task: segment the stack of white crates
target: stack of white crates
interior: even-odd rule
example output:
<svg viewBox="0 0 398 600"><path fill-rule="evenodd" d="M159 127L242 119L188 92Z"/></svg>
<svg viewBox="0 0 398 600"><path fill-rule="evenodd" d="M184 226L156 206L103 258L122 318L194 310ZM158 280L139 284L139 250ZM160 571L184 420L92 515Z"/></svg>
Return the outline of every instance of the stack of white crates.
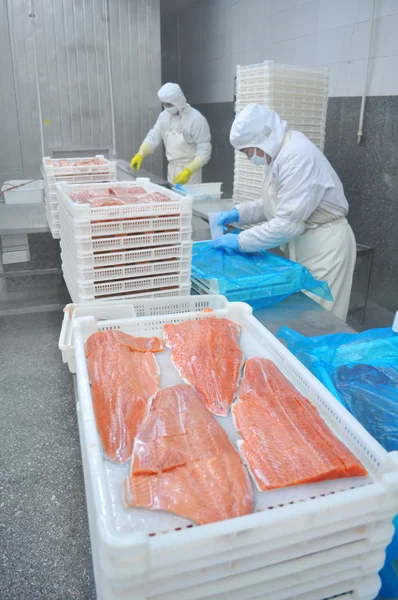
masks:
<svg viewBox="0 0 398 600"><path fill-rule="evenodd" d="M71 183L94 182L102 182L113 181L117 179L116 161L109 161L102 155L97 155L94 157L74 158L60 159L52 159L49 157L43 157L42 164L42 173L45 185L45 199L47 219L50 230L54 239L59 239L60 235L58 204L56 189L56 183L64 181Z"/></svg>
<svg viewBox="0 0 398 600"><path fill-rule="evenodd" d="M149 179L140 178L133 182L114 182L94 184L70 184L63 182L57 185L57 190L61 236L61 252L63 275L70 294L74 302L84 302L100 299L106 300L132 297L163 297L189 294L192 250L192 199L151 183ZM129 191L142 191L142 202L120 204L116 196L112 195L114 205L95 206L89 203L78 203L72 199L76 193L108 194L110 189L121 195ZM145 194L161 194L150 202L145 199Z"/></svg>
<svg viewBox="0 0 398 600"><path fill-rule="evenodd" d="M61 347L72 371L76 370L78 398L77 410L94 568L98 600L327 600L371 600L376 597L380 582L377 574L384 562L385 550L393 534L392 518L396 512L398 497L398 452L387 453L314 376L266 329L253 317L251 307L242 303L230 303L222 296L199 296L165 299L146 299L113 303L66 307ZM117 329L136 336L162 336L164 324L210 317L203 309L212 309L211 317L228 318L241 326L240 343L246 358L261 356L272 360L298 390L312 402L328 426L360 460L370 474L366 477L334 480L255 493L254 513L242 517L199 526L170 513L123 507L121 495L122 482L129 472L129 464L115 465L105 458L97 429L85 356L85 341L98 330ZM166 352L157 355L163 386L180 382ZM218 420L235 445L237 436L230 415ZM67 339L68 323L73 335Z"/></svg>
<svg viewBox="0 0 398 600"><path fill-rule="evenodd" d="M318 147L323 151L324 144L328 91L328 70L321 68L311 68L279 64L272 61L266 61L260 64L245 66L237 66L237 85L235 111L239 113L248 103L262 104L278 112L281 118L287 121L290 129L302 132ZM235 152L234 189L233 195L235 203L256 199L260 197L263 177L263 167L253 165L242 152Z"/></svg>

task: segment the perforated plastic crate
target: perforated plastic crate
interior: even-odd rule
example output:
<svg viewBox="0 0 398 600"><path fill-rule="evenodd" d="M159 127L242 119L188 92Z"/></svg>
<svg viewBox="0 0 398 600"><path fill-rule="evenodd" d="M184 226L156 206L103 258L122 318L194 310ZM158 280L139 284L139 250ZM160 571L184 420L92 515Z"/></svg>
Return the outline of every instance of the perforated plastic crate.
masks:
<svg viewBox="0 0 398 600"><path fill-rule="evenodd" d="M192 215L191 210L183 214L172 216L161 216L154 218L149 217L131 218L127 220L104 221L92 222L87 221L85 222L71 221L61 205L59 208L60 217L62 221L67 223L69 218L70 227L77 239L82 240L86 239L90 240L94 237L110 237L116 235L161 231L182 229L186 230L191 227Z"/></svg>
<svg viewBox="0 0 398 600"><path fill-rule="evenodd" d="M122 301L130 299L136 300L138 298L157 298L161 299L189 294L191 287L190 280L189 283L182 283L181 285L149 290L145 289L134 292L128 292L106 296L100 296L101 301L107 302L120 300ZM90 302L95 299L91 296L81 296L77 290L74 277L70 277L67 271L63 271L64 279L71 297L74 303L83 303Z"/></svg>
<svg viewBox="0 0 398 600"><path fill-rule="evenodd" d="M62 263L62 270L69 289L69 282L73 291L81 301L89 301L103 296L112 297L118 295L122 295L129 294L133 295L138 293L155 291L172 287L178 288L182 286L190 286L190 275L191 271L190 267L186 270L174 273L158 274L142 277L136 277L119 280L112 280L101 282L92 282L83 281L78 279L78 273L74 270L72 265L66 263Z"/></svg>
<svg viewBox="0 0 398 600"><path fill-rule="evenodd" d="M243 78L247 77L251 78L258 74L265 74L277 71L282 74L291 75L298 78L304 78L310 80L316 80L326 78L328 77L328 72L326 68L309 67L305 66L289 65L272 61L264 61L264 62L252 65L237 65L237 71L238 77Z"/></svg>
<svg viewBox="0 0 398 600"><path fill-rule="evenodd" d="M192 198L189 196L183 196L173 191L151 183L148 178L138 178L133 182L112 182L100 184L86 184L74 185L66 183L57 183L57 196L65 211L73 221L88 222L108 220L123 219L143 217L154 217L185 214L192 209ZM77 192L82 190L91 189L99 190L111 187L121 189L138 187L142 187L149 193L158 192L170 199L166 201L130 205L116 206L91 207L89 204L78 204L72 201L68 194L70 192Z"/></svg>
<svg viewBox="0 0 398 600"><path fill-rule="evenodd" d="M143 248L157 246L174 245L191 241L192 231L192 227L186 227L175 230L155 233L142 233L109 237L95 237L90 239L82 238L78 238L75 234L68 221L60 214L60 225L63 237L67 239L68 243L74 247L78 253L98 253L123 249Z"/></svg>
<svg viewBox="0 0 398 600"><path fill-rule="evenodd" d="M177 258L152 262L144 262L133 265L114 267L107 267L99 269L88 268L84 269L79 268L79 264L75 267L76 263L73 255L61 252L61 258L64 263L72 263L77 274L77 278L80 282L93 284L102 281L107 281L154 275L160 275L166 273L188 272L191 267L191 258Z"/></svg>
<svg viewBox="0 0 398 600"><path fill-rule="evenodd" d="M117 180L117 162L108 160L102 155L96 155L95 157L73 158L61 159L68 162L69 166L60 166L60 159L52 159L49 157L43 157L42 164L42 173L48 185L54 187L57 181L80 182L100 182ZM73 165L73 163L88 161L96 158L102 162L98 165L86 164ZM51 161L50 165L47 161Z"/></svg>
<svg viewBox="0 0 398 600"><path fill-rule="evenodd" d="M68 364L69 369L72 373L76 372L73 336L73 328L75 320L80 317L93 316L98 320L106 320L150 316L162 314L172 315L176 313L201 311L208 308L217 309L225 308L228 302L225 297L216 295L208 296L187 295L176 298L164 298L160 301L156 299L124 298L114 301L97 300L80 304L69 304L65 306L62 326L58 346L62 354L63 362Z"/></svg>
<svg viewBox="0 0 398 600"><path fill-rule="evenodd" d="M78 252L75 244L64 236L61 242L61 248L64 249L68 248L68 252L74 256L77 267L81 269L106 267L120 265L125 265L176 258L190 260L192 255L192 241L182 243L177 245L163 246L152 248L145 248L134 250L130 250L110 252L94 254L93 252L83 253Z"/></svg>
<svg viewBox="0 0 398 600"><path fill-rule="evenodd" d="M223 182L218 182L216 183L205 183L179 186L175 188L178 193L191 196L194 202L211 201L216 200L221 198L222 194L221 187Z"/></svg>
<svg viewBox="0 0 398 600"><path fill-rule="evenodd" d="M133 335L162 335L163 324L209 317L209 313L186 312L185 300L178 315L178 299L175 315L99 320L87 318L75 320L74 330L78 391L78 416L94 562L100 590L109 583L107 599L186 600L217 598L282 600L298 596L323 600L328 595L320 595L327 589L333 594L354 593L369 572L373 576L364 582L376 593L379 586L376 573L383 561L382 550L392 535L393 528L389 520L395 512L398 495L398 453L387 454L381 447L294 356L252 316L251 309L240 302L215 309L211 316L230 318L242 327L240 343L246 358L259 355L272 359L298 390L314 404L329 427L358 457L369 471L368 478L338 480L266 492L256 492L256 511L251 515L203 526L189 526L188 522L170 514L121 508L119 487L129 468L112 465L104 459L95 423L85 356L84 344L89 335L100 329L119 329ZM168 352L157 355L164 385L179 382L179 376L169 367L170 356ZM228 418L219 419L234 444L237 438Z"/></svg>
<svg viewBox="0 0 398 600"><path fill-rule="evenodd" d="M279 564L272 567L259 568L252 572L235 573L234 576L228 575L206 585L191 585L196 580L190 572L183 577L184 589L168 590L164 581L136 584L132 578L131 583L116 581L105 577L98 566L97 587L100 599L109 600L180 600L290 600L300 598L307 600L314 599L325 600L340 592L356 593L355 587L361 589L362 579L367 579L367 588L362 588L365 594L350 596L362 600L373 599L379 585L376 570L380 562L380 553L374 552L364 558L361 565L361 556L329 563L317 568L306 568L309 561L305 558L300 558L290 564ZM311 561L316 564L318 556L314 556ZM251 564L259 562L254 556ZM369 587L373 594L369 596ZM369 586L371 577L373 583ZM277 576L284 571L284 575Z"/></svg>

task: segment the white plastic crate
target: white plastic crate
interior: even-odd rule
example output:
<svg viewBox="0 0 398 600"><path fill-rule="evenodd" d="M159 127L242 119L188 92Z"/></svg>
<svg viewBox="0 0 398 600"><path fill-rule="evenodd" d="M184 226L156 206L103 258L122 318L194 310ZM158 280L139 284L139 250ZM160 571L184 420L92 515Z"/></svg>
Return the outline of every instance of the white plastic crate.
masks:
<svg viewBox="0 0 398 600"><path fill-rule="evenodd" d="M302 77L311 80L316 80L320 78L327 78L328 72L326 68L309 67L305 66L289 65L282 63L277 63L271 60L251 65L237 65L237 73L239 78L250 77L250 78L258 74L262 74L276 70L282 73L293 75L296 77Z"/></svg>
<svg viewBox="0 0 398 600"><path fill-rule="evenodd" d="M244 184L246 183L250 185L254 185L257 186L262 184L262 178L259 177L260 173L254 173L247 171L243 170L238 164L237 170L236 181L241 183Z"/></svg>
<svg viewBox="0 0 398 600"><path fill-rule="evenodd" d="M107 296L98 296L103 301L107 301L143 298L163 298L173 296L185 295L189 293L191 289L190 277L187 277L187 280L179 285L170 286L159 288L152 288L148 290L147 288L139 289L134 292L124 292L117 294L111 294ZM68 272L66 269L63 269L63 276L70 295L74 303L82 303L94 301L94 296L82 295L76 284L76 277Z"/></svg>
<svg viewBox="0 0 398 600"><path fill-rule="evenodd" d="M61 210L60 217L60 225L63 237L67 240L68 245L80 254L99 253L118 250L150 247L157 246L173 245L191 241L192 231L192 227L185 227L175 230L151 233L122 234L109 237L105 237L81 238L76 235L70 220L64 217L64 213Z"/></svg>
<svg viewBox="0 0 398 600"><path fill-rule="evenodd" d="M80 282L93 284L102 281L106 281L153 275L158 275L168 273L185 272L190 270L191 266L191 258L184 259L178 258L164 261L146 262L133 265L114 267L107 267L100 269L87 269L83 270L76 266L73 255L69 255L61 252L61 256L62 262L66 263L71 262L77 273L77 277Z"/></svg>
<svg viewBox="0 0 398 600"><path fill-rule="evenodd" d="M346 574L340 578L342 572L356 568L356 576L369 572L377 573L385 560L384 549L391 537L392 523L383 522L378 525L383 531L383 536L368 537L369 526L365 525L329 536L313 537L306 542L292 543L285 539L277 548L269 550L264 543L248 548L241 548L230 557L228 552L215 556L213 564L205 568L200 566L203 561L199 559L192 571L181 571L181 565L177 564L151 571L148 575L146 589L145 584L137 574L130 577L109 577L98 558L94 556L97 563L97 571L101 571L109 586L115 590L115 598L139 598L138 591L146 593L144 598L179 598L183 600L200 600L211 596L221 588L224 592L243 593L241 586L246 589L256 581L271 583L280 591L285 587L285 578L296 575L295 583L309 582L333 573L335 582L346 579ZM95 526L93 513L89 518L91 539L98 539L98 530ZM302 577L297 577L297 573L302 573ZM93 505L88 501L88 507Z"/></svg>
<svg viewBox="0 0 398 600"><path fill-rule="evenodd" d="M56 192L56 184L50 186L46 180L45 179L44 184L45 192L48 197L53 199L56 200L57 193Z"/></svg>
<svg viewBox="0 0 398 600"><path fill-rule="evenodd" d="M75 259L77 267L83 269L132 264L176 258L181 259L191 259L192 253L192 241L184 242L177 245L163 246L152 248L144 248L136 250L119 251L95 254L92 252L81 253L77 251L75 244L72 243L64 236L61 242L61 247L66 249Z"/></svg>
<svg viewBox="0 0 398 600"><path fill-rule="evenodd" d="M271 600L278 598L290 600L300 593L319 593L320 600L325 600L329 595L323 596L325 585L342 585L341 591L352 591L354 577L357 585L368 575L376 576L377 571L383 565L384 553L379 550L367 550L361 554L351 556L350 552L355 552L360 544L330 550L269 566L262 567L263 556L250 557L247 562L248 571L241 571L232 565L220 571L221 577L202 585L195 585L201 573L185 573L178 578L174 576L169 580L137 582L133 580L120 582L106 577L98 565L96 571L100 574L97 586L99 594L103 593L106 600L128 600L144 598L150 600L200 600L220 598L234 598L238 600L256 598ZM98 563L95 552L92 558ZM258 595L263 587L262 595Z"/></svg>
<svg viewBox="0 0 398 600"><path fill-rule="evenodd" d="M57 162L62 159L52 159L49 157L43 157L42 162L42 172L49 186L55 185L57 181L80 182L84 182L88 181L97 182L109 181L117 179L117 162L108 160L102 155L97 155L94 157L84 157L63 159L70 163L74 163L89 160L96 158L101 160L103 164L95 165L82 165L74 166L71 164L68 166L56 166L51 164L47 164L48 159Z"/></svg>
<svg viewBox="0 0 398 600"><path fill-rule="evenodd" d="M175 272L169 273L153 274L145 276L130 276L130 278L118 280L112 280L103 282L83 281L78 278L79 274L73 270L73 267L63 262L62 265L63 272L66 273L69 279L74 281L74 286L80 297L89 300L93 300L101 296L111 296L129 293L136 293L142 290L147 291L154 289L185 285L190 284L190 277L191 269L189 264L188 269L182 270L175 269Z"/></svg>
<svg viewBox="0 0 398 600"><path fill-rule="evenodd" d="M50 214L58 221L59 221L59 213L57 205L53 202L47 199L47 196L46 198L45 204L46 208L46 211Z"/></svg>
<svg viewBox="0 0 398 600"><path fill-rule="evenodd" d="M255 194L257 193L257 196L254 196L254 198L258 198L258 192L261 196L262 183L259 184L258 182L248 180L248 179L242 181L239 176L234 184L234 191L240 191Z"/></svg>
<svg viewBox="0 0 398 600"><path fill-rule="evenodd" d="M61 219L67 222L68 218L76 239L90 239L93 237L105 237L117 235L136 233L141 233L151 231L163 231L181 229L187 229L191 227L192 215L191 211L180 215L159 217L155 218L142 218L135 219L110 221L110 222L101 221L92 223L88 221L84 222L71 221L68 214L64 212L61 205L59 211Z"/></svg>
<svg viewBox="0 0 398 600"><path fill-rule="evenodd" d="M79 304L68 304L64 309L64 316L58 346L62 354L63 362L68 364L69 369L72 373L76 372L73 336L73 327L76 319L85 316L93 316L98 321L148 316L154 316L159 314L172 315L176 313L200 311L207 308L222 309L226 307L228 303L225 297L216 295L205 297L189 295L175 299L163 298L161 302L155 299L122 299L115 301L108 301L98 300Z"/></svg>
<svg viewBox="0 0 398 600"><path fill-rule="evenodd" d="M86 184L74 185L63 182L57 184L57 196L65 211L75 221L97 221L121 219L136 218L140 217L177 215L189 212L192 208L192 198L189 196L183 196L173 191L152 183L148 178L138 178L133 182L125 181L121 182L117 181L99 184ZM169 201L144 204L140 204L117 206L92 207L88 204L78 204L72 201L68 195L69 192L76 192L88 189L105 189L110 187L115 188L121 188L144 187L149 193L158 192L169 197Z"/></svg>
<svg viewBox="0 0 398 600"><path fill-rule="evenodd" d="M340 480L265 492L256 492L256 512L243 517L203 526L189 527L189 522L174 515L137 509L123 510L120 496L121 482L128 472L128 467L115 466L104 459L95 423L83 343L97 329L115 328L134 335L161 335L164 323L209 317L209 313L189 313L98 322L89 318L75 320L74 328L78 391L78 414L91 532L95 539L96 561L105 577L138 583L185 573L189 587L189 572L201 571L200 586L214 580L206 574L214 565L232 561L238 568L244 559L265 551L271 555L277 549L296 547L299 543L305 545L307 555L311 553L313 539L325 537L326 549L336 534L354 529L364 538L372 537L370 532L377 521L383 522L391 534L385 533L383 545L392 533L392 526L387 523L396 510L398 491L397 453L388 454L357 422L301 363L253 317L250 307L239 302L214 311L211 316L226 316L242 326L241 345L246 358L255 355L271 358L292 382L317 408L328 425L361 460L370 473L368 478ZM156 355L161 369L161 386L181 381L175 371L169 369L170 351ZM247 584L242 574L222 579L229 594ZM238 439L229 416L219 420L234 444ZM143 589L140 598L191 598L191 596L152 596ZM202 587L194 598L205 597Z"/></svg>
<svg viewBox="0 0 398 600"><path fill-rule="evenodd" d="M75 248L77 253L99 253L107 251L112 251L124 249L134 249L157 246L174 245L191 241L192 233L191 227L183 228L176 231L162 232L151 234L143 234L129 235L121 237L95 238L90 240L76 238L73 232L67 226L63 220L60 221L62 236L68 238L68 244Z"/></svg>
<svg viewBox="0 0 398 600"><path fill-rule="evenodd" d="M48 225L53 238L56 239L60 239L60 227L58 217L52 213L48 205L46 203L46 208L45 206L47 221Z"/></svg>

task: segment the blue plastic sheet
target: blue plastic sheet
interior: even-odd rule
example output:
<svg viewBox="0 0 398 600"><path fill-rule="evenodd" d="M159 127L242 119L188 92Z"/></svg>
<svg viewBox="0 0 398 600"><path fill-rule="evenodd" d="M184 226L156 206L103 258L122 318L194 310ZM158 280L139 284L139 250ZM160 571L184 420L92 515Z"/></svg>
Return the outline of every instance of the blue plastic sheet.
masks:
<svg viewBox="0 0 398 600"><path fill-rule="evenodd" d="M359 334L336 334L308 338L290 329L284 327L279 330L278 335L305 366L306 365L387 451L398 450L398 335L389 328L369 330ZM379 598L398 599L398 517L394 519L395 535L386 552L386 562L380 573L382 584Z"/></svg>
<svg viewBox="0 0 398 600"><path fill-rule="evenodd" d="M386 551L386 559L384 567L379 573L382 585L379 594L378 598L385 600L386 599L398 599L398 515L394 520L395 533L392 541Z"/></svg>
<svg viewBox="0 0 398 600"><path fill-rule="evenodd" d="M250 254L226 253L221 249L211 249L210 242L198 242L193 245L192 272L192 277L197 280L212 293L219 293L224 295L231 301L246 301L255 308L261 308L278 302L296 292L303 290L308 290L321 297L329 300L333 300L327 283L317 281L306 268L299 264L282 257L267 252Z"/></svg>
<svg viewBox="0 0 398 600"><path fill-rule="evenodd" d="M308 338L290 329L284 327L279 330L278 335L305 366L314 373L335 396L379 442L388 451L398 450L398 336L390 328L370 330L357 334L336 334Z"/></svg>

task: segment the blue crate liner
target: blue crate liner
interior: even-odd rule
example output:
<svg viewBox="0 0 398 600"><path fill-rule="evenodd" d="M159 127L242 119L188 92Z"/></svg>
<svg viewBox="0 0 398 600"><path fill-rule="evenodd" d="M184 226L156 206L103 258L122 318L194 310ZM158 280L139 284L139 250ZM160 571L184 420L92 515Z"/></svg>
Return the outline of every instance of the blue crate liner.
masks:
<svg viewBox="0 0 398 600"><path fill-rule="evenodd" d="M223 250L210 248L210 241L193 243L192 272L192 278L210 293L225 295L231 301L244 301L258 308L278 302L292 294L302 290L308 290L317 295L328 300L332 299L328 284L324 282L317 281L306 268L299 264L268 252L248 254L228 253Z"/></svg>

